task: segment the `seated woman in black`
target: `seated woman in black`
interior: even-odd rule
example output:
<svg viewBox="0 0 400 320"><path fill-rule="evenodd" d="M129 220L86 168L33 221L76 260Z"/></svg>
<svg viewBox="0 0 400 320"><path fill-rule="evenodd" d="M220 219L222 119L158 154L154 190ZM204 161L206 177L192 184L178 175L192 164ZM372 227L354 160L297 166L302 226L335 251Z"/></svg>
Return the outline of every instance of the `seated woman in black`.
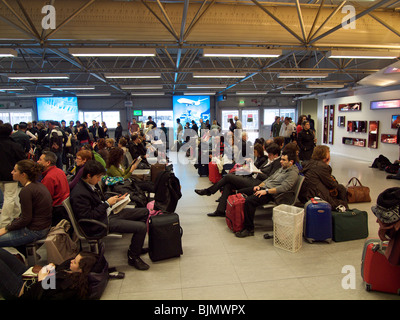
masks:
<svg viewBox="0 0 400 320"><path fill-rule="evenodd" d="M38 281L27 287L27 282L22 279L22 275L29 268L12 254L5 250L0 248L0 293L4 299L41 300L58 300L75 299L79 300L87 298L89 289L88 280L88 275L97 261L97 256L89 252L81 252L74 259L66 261L59 266L50 263L48 267L55 267L55 288L51 288L51 279L46 278L53 275L49 268L42 269L38 274ZM42 285L42 281L46 281L50 289L44 289L47 285Z"/></svg>

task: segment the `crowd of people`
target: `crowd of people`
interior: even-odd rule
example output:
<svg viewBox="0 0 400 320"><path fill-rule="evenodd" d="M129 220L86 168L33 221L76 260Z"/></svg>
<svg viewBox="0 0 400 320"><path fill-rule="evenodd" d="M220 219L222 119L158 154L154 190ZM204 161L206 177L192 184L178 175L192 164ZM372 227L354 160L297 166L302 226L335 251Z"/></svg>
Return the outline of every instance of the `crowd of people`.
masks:
<svg viewBox="0 0 400 320"><path fill-rule="evenodd" d="M134 119L128 129L128 135L122 135L122 129L116 131L115 138L110 138L106 126L94 121L89 128L86 123L70 122L68 128L65 122L50 121L26 124L22 122L13 128L9 123L0 123L0 147L1 153L0 186L4 199L0 220L0 292L5 297L29 297L33 291L26 290L19 280L11 287L3 277L20 278L22 267L14 256L2 248L15 247L24 255L24 246L37 240L45 238L51 227L68 217L62 202L69 197L76 219L93 219L105 224L110 232L133 234L127 252L128 264L139 270L146 270L150 267L139 257L149 251L143 247L147 231L146 222L150 213L145 206L133 208L127 207L117 214L113 213L112 206L126 198L126 194L106 196L103 177L119 177L129 181L141 190L151 192L155 189L154 182L135 179L132 174L138 168L151 168L148 159L148 150L154 147L148 141L147 130L156 129L157 125L150 117L142 129ZM253 142L249 141L246 132L242 131L239 145L235 144L234 131L243 127L237 117L232 119L229 133L221 137L220 155L229 153L233 160L222 168L228 171L221 180L209 188L195 191L200 195L210 195L223 190L216 210L209 216L224 216L228 196L237 190L248 195L245 206L245 228L235 235L242 237L254 234L254 212L258 206L275 199L276 195L285 193L293 189L299 174L303 174L305 178L300 198L305 201L311 197L318 196L331 203L334 208L347 208L341 185L333 178L329 162L329 147L315 145L315 131L311 128L309 120L299 119L300 129L286 124L287 118L281 125L279 132L294 131L289 137L279 135L271 139L258 138ZM203 129L221 131L221 126L214 120L212 125L201 120L199 126L193 122L188 141L178 118L178 139L187 142L194 137L202 147L205 137L199 137ZM70 285L71 292L79 293L80 298L86 291L73 283L77 278L72 269L67 267L68 278L75 279ZM87 234L94 236L104 233L104 229L90 224L81 226ZM259 171L237 174L242 160L246 163L252 162ZM75 272L87 274L87 270L93 262L77 264ZM92 260L84 254L74 260ZM212 158L212 150L208 150L210 162ZM272 133L278 130L273 126ZM253 153L250 157L249 150Z"/></svg>
<svg viewBox="0 0 400 320"><path fill-rule="evenodd" d="M222 171L223 177L209 188L203 189L195 189L196 193L202 196L209 196L221 191L216 210L208 215L212 217L219 216L225 217L228 197L234 193L246 194L244 206L244 229L234 234L238 237L245 237L254 235L254 217L257 207L279 199L279 203L293 203L294 191L300 174L304 176L304 181L299 193L298 199L303 205L312 198L318 197L328 202L334 210L342 212L348 210L347 195L346 188L334 178L330 164L330 150L328 146L322 145L316 145L315 130L311 121L302 115L299 119L296 127L287 116L282 124L277 116L271 130L272 139L257 138L252 148L254 153L253 158L245 157L246 162L240 165L242 170L234 170L235 166L231 166ZM256 169L248 164L253 161ZM260 155L267 156L261 159Z"/></svg>
<svg viewBox="0 0 400 320"><path fill-rule="evenodd" d="M131 173L139 167L148 168L147 156L148 144L143 130L135 130L124 136L121 130L116 130L116 138L110 138L105 123L100 126L95 120L89 128L86 123L70 122L68 128L65 121L58 122L50 120L45 122L20 123L13 126L8 123L0 123L0 150L1 154L0 185L3 201L0 219L0 292L5 298L32 297L32 290L25 288L20 276L28 268L21 262L26 254L25 246L46 237L51 227L55 226L63 219L70 220L62 203L69 197L76 220L93 219L106 224L108 232L128 233L133 235L127 251L128 264L139 270L146 270L150 267L139 257L149 251L143 246L147 231L146 224L149 212L146 207L126 207L115 215L112 210L112 206L126 198L127 194L120 194L107 197L103 177L120 177L144 191L154 191L153 181L136 180ZM77 273L87 273L87 255L75 257ZM87 235L94 236L104 231L93 225L81 225ZM85 290L72 282L69 289L83 297ZM76 280L73 269L67 267L68 278ZM15 248L22 254L11 254L10 248ZM11 286L7 278L18 279ZM155 123L150 120L145 126L151 128ZM117 127L122 128L120 122Z"/></svg>

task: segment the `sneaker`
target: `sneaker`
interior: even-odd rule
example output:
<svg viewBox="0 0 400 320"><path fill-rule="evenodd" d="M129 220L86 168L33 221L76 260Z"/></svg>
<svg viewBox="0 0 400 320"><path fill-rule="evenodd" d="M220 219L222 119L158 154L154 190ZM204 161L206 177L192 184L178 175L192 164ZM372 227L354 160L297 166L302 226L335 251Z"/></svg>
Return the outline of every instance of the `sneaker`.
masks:
<svg viewBox="0 0 400 320"><path fill-rule="evenodd" d="M342 205L340 205L334 209L338 212L343 212L347 211L346 207Z"/></svg>
<svg viewBox="0 0 400 320"><path fill-rule="evenodd" d="M246 230L248 229L243 229L242 231L234 233L236 237L243 238L249 236L254 236L254 231Z"/></svg>

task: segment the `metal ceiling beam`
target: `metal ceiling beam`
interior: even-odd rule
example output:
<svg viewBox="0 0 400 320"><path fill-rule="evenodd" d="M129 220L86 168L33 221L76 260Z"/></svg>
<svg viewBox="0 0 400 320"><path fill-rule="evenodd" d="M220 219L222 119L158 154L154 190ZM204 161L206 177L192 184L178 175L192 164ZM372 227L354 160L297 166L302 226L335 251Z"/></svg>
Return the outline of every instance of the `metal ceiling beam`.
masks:
<svg viewBox="0 0 400 320"><path fill-rule="evenodd" d="M381 7L391 0L383 0L378 3L372 6L358 14L354 17L354 21L355 21L367 14L368 14L376 9L380 8ZM342 28L342 24L339 24L330 30L319 36L311 40L310 43L311 44L325 37L338 30Z"/></svg>
<svg viewBox="0 0 400 320"><path fill-rule="evenodd" d="M384 21L371 13L369 13L369 15L384 26L389 30L395 34L400 37L400 32L396 30L392 27L390 26Z"/></svg>
<svg viewBox="0 0 400 320"><path fill-rule="evenodd" d="M285 24L277 17L273 14L267 9L261 5L258 1L254 0L250 0L255 4L263 11L267 14L273 19L286 30L293 36L301 43L304 43L302 39L290 28Z"/></svg>
<svg viewBox="0 0 400 320"><path fill-rule="evenodd" d="M147 1L142 0L141 1L143 4L153 15L167 30L178 42L179 40L179 38L175 31L176 30L170 29L170 28L155 12L146 2Z"/></svg>
<svg viewBox="0 0 400 320"><path fill-rule="evenodd" d="M76 11L69 17L65 20L55 29L48 34L46 35L44 39L41 40L46 41L67 24L74 18L78 15L88 7L95 2L95 0L91 0L89 1ZM1 0L3 1L5 0Z"/></svg>

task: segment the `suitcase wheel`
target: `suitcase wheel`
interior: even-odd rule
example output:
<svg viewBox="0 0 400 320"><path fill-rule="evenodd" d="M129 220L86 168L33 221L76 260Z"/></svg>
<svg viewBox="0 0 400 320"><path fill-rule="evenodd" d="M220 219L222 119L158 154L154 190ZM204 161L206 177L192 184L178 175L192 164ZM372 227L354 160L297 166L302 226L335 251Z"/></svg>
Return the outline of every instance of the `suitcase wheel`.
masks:
<svg viewBox="0 0 400 320"><path fill-rule="evenodd" d="M371 285L370 284L366 284L365 287L366 287L366 291L370 292L371 290Z"/></svg>

